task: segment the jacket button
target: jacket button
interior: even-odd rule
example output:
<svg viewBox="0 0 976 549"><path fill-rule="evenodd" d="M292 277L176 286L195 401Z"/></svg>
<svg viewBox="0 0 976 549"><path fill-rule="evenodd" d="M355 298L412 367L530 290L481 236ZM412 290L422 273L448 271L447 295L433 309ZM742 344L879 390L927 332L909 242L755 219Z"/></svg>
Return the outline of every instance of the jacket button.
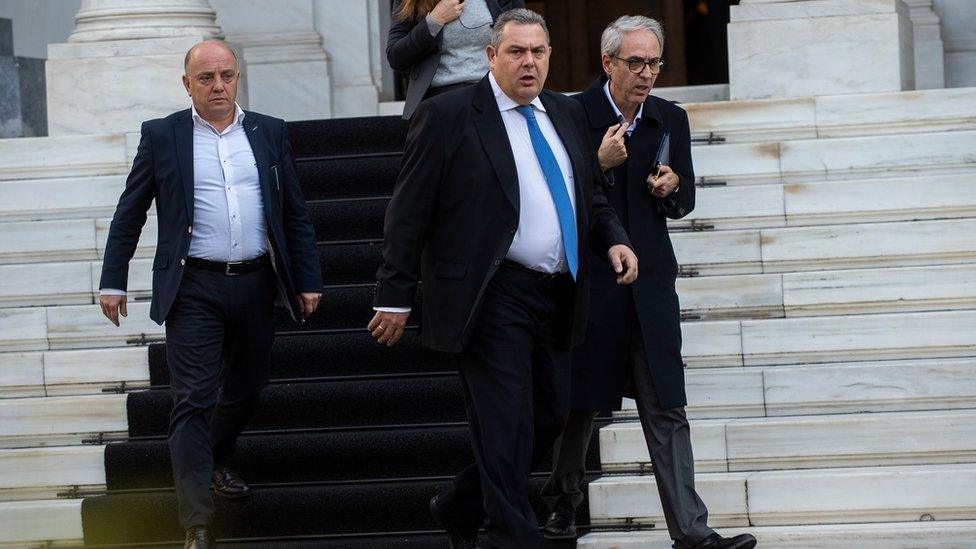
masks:
<svg viewBox="0 0 976 549"><path fill-rule="evenodd" d="M515 234L517 231L517 227L514 227L510 229L510 234Z"/></svg>
<svg viewBox="0 0 976 549"><path fill-rule="evenodd" d="M501 260L496 259L494 262L495 267L496 266L500 265L501 261Z"/></svg>
<svg viewBox="0 0 976 549"><path fill-rule="evenodd" d="M186 258L180 260L180 262L181 266L185 266L186 262Z"/></svg>
<svg viewBox="0 0 976 549"><path fill-rule="evenodd" d="M187 230L188 234L192 234L192 226L188 226Z"/></svg>

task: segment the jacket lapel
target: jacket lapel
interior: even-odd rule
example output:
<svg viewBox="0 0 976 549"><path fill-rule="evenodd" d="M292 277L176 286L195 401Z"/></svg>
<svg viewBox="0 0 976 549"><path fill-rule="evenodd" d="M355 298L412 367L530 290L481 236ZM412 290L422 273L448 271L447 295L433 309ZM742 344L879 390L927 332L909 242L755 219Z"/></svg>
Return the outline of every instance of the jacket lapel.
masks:
<svg viewBox="0 0 976 549"><path fill-rule="evenodd" d="M491 164L507 197L517 212L520 206L517 170L509 139L487 76L479 83L473 103L475 114L473 118L474 125Z"/></svg>
<svg viewBox="0 0 976 549"><path fill-rule="evenodd" d="M273 202L270 190L269 172L270 168L269 146L259 125L252 113L246 111L243 121L243 126L254 156L259 179L266 220L274 219L271 214Z"/></svg>
<svg viewBox="0 0 976 549"><path fill-rule="evenodd" d="M183 187L188 220L192 224L194 216L194 184L193 161L193 122L190 110L186 110L177 120L174 126L175 142L177 155Z"/></svg>

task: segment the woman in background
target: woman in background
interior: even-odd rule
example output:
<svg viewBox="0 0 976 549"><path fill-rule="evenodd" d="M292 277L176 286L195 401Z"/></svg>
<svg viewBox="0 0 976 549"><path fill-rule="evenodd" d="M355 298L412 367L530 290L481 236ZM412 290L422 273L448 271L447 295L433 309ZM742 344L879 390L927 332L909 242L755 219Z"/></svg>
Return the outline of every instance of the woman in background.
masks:
<svg viewBox="0 0 976 549"><path fill-rule="evenodd" d="M447 91L477 82L489 71L485 49L490 42L493 22L502 11L524 7L524 0L394 0L392 8L393 23L390 30L387 46L388 62L395 71L410 71L403 116L409 119L422 100Z"/></svg>

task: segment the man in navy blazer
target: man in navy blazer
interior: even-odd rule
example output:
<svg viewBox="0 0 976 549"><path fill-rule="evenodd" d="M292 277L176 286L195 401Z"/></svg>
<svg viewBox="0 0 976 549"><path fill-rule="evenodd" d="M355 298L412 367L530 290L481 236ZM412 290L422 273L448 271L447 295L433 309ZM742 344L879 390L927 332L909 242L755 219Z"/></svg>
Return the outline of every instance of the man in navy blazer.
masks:
<svg viewBox="0 0 976 549"><path fill-rule="evenodd" d="M158 224L158 241L153 266L151 319L166 326L167 359L174 402L169 431L169 443L181 523L187 532L185 547L206 548L213 544L210 528L214 512L210 492L211 483L216 494L234 499L251 495L250 487L227 466L237 439L256 405L260 389L266 384L269 355L274 336L274 302L286 305L294 320L302 320L316 309L323 284L315 244L315 234L300 187L284 120L242 110L235 100L239 73L235 54L222 41L204 41L190 49L186 56L183 83L192 101L192 108L143 123L138 151L111 224L102 268L100 305L105 316L118 326L120 314L125 317L128 269L151 203L155 200Z"/></svg>

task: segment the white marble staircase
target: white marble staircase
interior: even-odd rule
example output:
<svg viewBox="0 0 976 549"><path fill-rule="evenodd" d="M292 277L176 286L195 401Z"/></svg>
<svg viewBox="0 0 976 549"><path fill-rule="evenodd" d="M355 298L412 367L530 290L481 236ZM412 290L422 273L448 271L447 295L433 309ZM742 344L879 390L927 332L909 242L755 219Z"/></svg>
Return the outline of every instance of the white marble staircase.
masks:
<svg viewBox="0 0 976 549"><path fill-rule="evenodd" d="M688 105L694 136L718 135L727 141L692 148L701 185L695 214L670 226L683 275L677 283L684 316L684 349L699 484L717 527L756 532L763 547L976 547L976 301L976 88ZM149 261L156 240L151 217L131 269L132 302L121 330L107 323L94 304L107 226L138 136L121 135L7 140L0 148L0 547L80 540L80 500L56 499L59 492L104 486L103 446L81 444L94 433L126 433L125 395L101 392L124 381L131 387L148 384L147 347L131 344L161 337L162 330L148 319ZM631 532L595 532L579 540L582 547L670 547L632 402L600 434L604 476L590 486L593 522ZM658 529L640 530L651 521Z"/></svg>

